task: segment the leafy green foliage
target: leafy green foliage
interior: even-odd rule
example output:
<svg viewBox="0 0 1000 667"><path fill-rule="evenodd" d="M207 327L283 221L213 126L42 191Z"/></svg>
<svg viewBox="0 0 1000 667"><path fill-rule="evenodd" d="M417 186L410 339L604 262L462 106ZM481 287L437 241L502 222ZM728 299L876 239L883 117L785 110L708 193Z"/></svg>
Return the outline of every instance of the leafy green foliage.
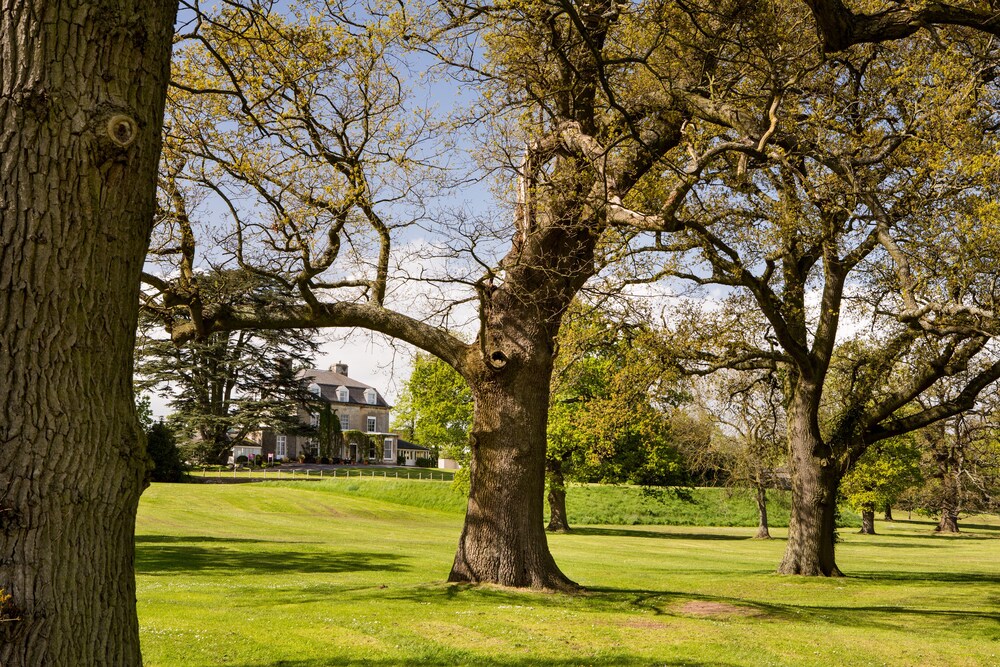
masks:
<svg viewBox="0 0 1000 667"><path fill-rule="evenodd" d="M336 411L332 409L330 403L326 401L320 401L318 408L314 405L313 409L318 409L319 420L318 425L318 432L319 456L323 459L329 459L339 448L343 441L343 435L340 421Z"/></svg>
<svg viewBox="0 0 1000 667"><path fill-rule="evenodd" d="M145 394L137 394L135 398L136 415L140 426L144 432L148 432L154 422L151 405L151 399L149 395Z"/></svg>
<svg viewBox="0 0 1000 667"><path fill-rule="evenodd" d="M995 414L991 409L985 413L975 412L950 419L920 431L917 436L922 453L920 466L925 483L908 491L900 504L907 509L914 509L924 514L941 516L950 515L957 521L960 514L965 515L997 511L1000 494L1000 429L997 425Z"/></svg>
<svg viewBox="0 0 1000 667"><path fill-rule="evenodd" d="M376 461L382 461L384 454L384 444L382 439L378 437L373 437L366 433L355 429L350 429L342 432L342 436L349 455L351 444L356 447L357 460L362 461L368 459L373 452Z"/></svg>
<svg viewBox="0 0 1000 667"><path fill-rule="evenodd" d="M919 484L922 480L920 466L921 452L912 434L880 441L869 447L844 478L841 485L841 492L851 506L858 511L874 512L894 503L909 488Z"/></svg>
<svg viewBox="0 0 1000 667"><path fill-rule="evenodd" d="M405 439L432 449L444 458L464 459L472 420L473 404L471 392L465 380L446 363L430 355L418 354L415 358L412 372L395 407L394 429L404 435Z"/></svg>
<svg viewBox="0 0 1000 667"><path fill-rule="evenodd" d="M673 408L685 398L677 387L663 358L659 357L656 333L644 324L624 325L607 315L585 311L582 307L569 314L560 339L559 365L554 376L548 424L548 456L550 468L557 464L564 476L583 481L637 484L649 488L687 484L688 477L676 445L678 437L706 437L682 427Z"/></svg>

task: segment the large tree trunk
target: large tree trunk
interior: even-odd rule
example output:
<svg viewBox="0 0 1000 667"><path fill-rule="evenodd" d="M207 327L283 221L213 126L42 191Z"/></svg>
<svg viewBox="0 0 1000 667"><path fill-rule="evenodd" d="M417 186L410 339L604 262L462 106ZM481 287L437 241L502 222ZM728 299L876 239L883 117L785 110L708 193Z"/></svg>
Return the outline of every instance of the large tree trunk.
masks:
<svg viewBox="0 0 1000 667"><path fill-rule="evenodd" d="M874 517L875 513L873 509L871 510L861 510L862 525L859 534L876 535L874 523L875 519Z"/></svg>
<svg viewBox="0 0 1000 667"><path fill-rule="evenodd" d="M778 569L778 573L817 576L842 576L835 562L836 499L840 478L839 471L829 445L823 442L818 425L818 388L800 379L794 389L787 411L787 425L792 487L792 504L786 551Z"/></svg>
<svg viewBox="0 0 1000 667"><path fill-rule="evenodd" d="M761 484L757 484L755 492L755 496L759 519L757 532L754 539L771 539L769 532L767 508L766 488Z"/></svg>
<svg viewBox="0 0 1000 667"><path fill-rule="evenodd" d="M578 587L559 570L548 548L543 519L545 485L548 405L556 336L563 312L579 285L549 282L553 276L568 275L520 268L509 273L507 283L489 295L486 326L481 335L481 351L475 352L465 371L475 401L471 433L470 490L466 520L449 580L553 590L573 590ZM551 243L566 243L566 235L545 233ZM530 246L545 240L534 237Z"/></svg>
<svg viewBox="0 0 1000 667"><path fill-rule="evenodd" d="M524 364L519 368L508 368L472 385L475 404L470 465L470 493L466 518L449 581L498 584L505 586L553 590L572 590L577 587L560 571L548 549L543 520L545 479L546 428L551 361L547 367Z"/></svg>
<svg viewBox="0 0 1000 667"><path fill-rule="evenodd" d="M563 474L561 461L549 460L547 465L548 475L548 500L550 511L550 520L545 530L551 532L570 532L566 507L566 494L565 479Z"/></svg>
<svg viewBox="0 0 1000 667"><path fill-rule="evenodd" d="M890 503L886 503L884 510L884 521L889 522L893 522L894 520L892 513L892 507Z"/></svg>
<svg viewBox="0 0 1000 667"><path fill-rule="evenodd" d="M941 516L938 524L936 528L936 532L949 533L959 533L958 516L950 507L944 507L941 512Z"/></svg>
<svg viewBox="0 0 1000 667"><path fill-rule="evenodd" d="M37 0L0 5L0 180L0 586L11 595L17 621L0 623L0 664L5 666L133 666L141 664L134 578L134 524L137 504L149 467L134 408L132 385L132 353L137 319L139 278L153 220L157 164L176 1L46 2Z"/></svg>

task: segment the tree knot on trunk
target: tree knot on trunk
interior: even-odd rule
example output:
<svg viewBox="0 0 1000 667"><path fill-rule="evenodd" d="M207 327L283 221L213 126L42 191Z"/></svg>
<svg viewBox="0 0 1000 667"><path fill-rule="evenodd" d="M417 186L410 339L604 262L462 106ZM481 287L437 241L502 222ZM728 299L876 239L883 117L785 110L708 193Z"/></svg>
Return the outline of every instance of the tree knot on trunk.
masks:
<svg viewBox="0 0 1000 667"><path fill-rule="evenodd" d="M38 86L20 92L16 92L11 96L17 106L20 106L24 111L33 115L40 120L44 120L48 115L50 107L50 96L47 90L43 87Z"/></svg>
<svg viewBox="0 0 1000 667"><path fill-rule="evenodd" d="M22 527L22 516L20 512L14 508L10 507L0 506L0 532L5 532L15 528Z"/></svg>
<svg viewBox="0 0 1000 667"><path fill-rule="evenodd" d="M134 115L120 105L102 105L95 114L92 127L96 141L97 154L95 162L100 165L109 162L119 162L127 159L129 151L133 146L138 138L140 129Z"/></svg>
<svg viewBox="0 0 1000 667"><path fill-rule="evenodd" d="M117 146L121 148L126 148L134 142L138 135L138 126L135 120L129 116L122 114L115 114L108 119L106 125L106 130L108 138Z"/></svg>
<svg viewBox="0 0 1000 667"><path fill-rule="evenodd" d="M494 370L501 370L508 364L508 358L506 354L498 349L488 355L487 359L487 363L490 368Z"/></svg>

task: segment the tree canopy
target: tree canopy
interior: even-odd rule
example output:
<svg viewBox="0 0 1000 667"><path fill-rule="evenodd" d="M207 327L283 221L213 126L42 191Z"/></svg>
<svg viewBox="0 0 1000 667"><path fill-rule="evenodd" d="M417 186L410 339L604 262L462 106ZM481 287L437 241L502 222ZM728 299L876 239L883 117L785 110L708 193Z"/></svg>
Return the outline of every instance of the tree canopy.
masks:
<svg viewBox="0 0 1000 667"><path fill-rule="evenodd" d="M393 427L415 443L432 449L442 457L466 461L469 435L473 409L471 392L465 380L443 361L429 355L418 353L414 358L412 371L395 405Z"/></svg>
<svg viewBox="0 0 1000 667"><path fill-rule="evenodd" d="M738 287L761 305L763 318L746 318L753 348L789 365L789 441L806 442L793 451L796 534L828 529L804 508L824 506L835 483L816 471L857 457L861 440L879 441L958 413L993 379L989 357L995 314L992 284L995 71L990 41L998 33L992 2L444 2L429 7L350 6L312 1L279 16L274 2L205 11L195 2L60 3L30 0L0 8L0 39L9 50L0 71L5 159L0 167L0 427L8 443L0 452L6 530L0 532L0 586L23 613L11 640L0 644L0 663L139 664L131 533L146 464L130 386L139 276L148 246L171 53L204 64L193 70L178 62L174 101L226 112L168 119L159 233L159 258L174 258L168 271L147 270L145 304L154 305L178 342L226 330L361 325L409 341L448 362L469 382L476 403L470 442L473 474L467 520L450 578L461 581L568 589L574 586L556 567L539 526L550 371L562 315L579 292L608 280L627 283L665 276L634 253L636 243L674 257L678 251L706 251L691 277L698 281L719 268L725 289ZM398 237L431 218L413 176L453 146L422 143L436 125L418 112L397 123L403 52L421 54L477 88L478 114L446 131L471 128L493 148L478 153L511 196L481 225L446 225L445 243L412 244ZM815 414L848 267L867 267L873 281L889 287L865 306L876 315L877 355L858 367L856 396L832 438L800 415ZM271 277L295 298L267 304L216 302L200 292L196 261L228 263ZM762 236L754 225L735 225L713 190L738 194L742 180L764 187L738 206L810 213L801 233L764 234L766 241L755 256L740 240ZM927 386L948 375L972 375L939 403L899 411ZM445 321L461 304L474 304L479 324L473 345L451 335ZM397 290L397 275L449 297L415 314L413 297ZM437 258L461 247L469 261L453 266L445 259L433 278L447 277L459 295L426 274L414 256ZM199 194L218 196L229 207L229 220L199 214ZM832 553L783 571L833 573ZM867 74L896 84L872 88Z"/></svg>
<svg viewBox="0 0 1000 667"><path fill-rule="evenodd" d="M474 402L470 512L513 502L493 481L499 475L533 485L538 473L500 468L543 465L549 385L562 318L581 289L619 292L635 284L718 286L723 309L674 315L679 340L690 341L696 371L783 369L796 506L785 572L834 574L832 525L837 483L868 446L970 408L980 390L1000 376L992 351L995 175L993 43L977 33L960 33L952 43L887 28L900 14L881 14L879 32L866 27L845 40L867 44L832 56L803 28L818 20L827 50L838 46L828 19L836 15L856 27L872 19L836 3L657 3L635 6L554 2L493 5L457 2L373 12L359 5L305 2L298 13L259 13L228 5L182 34L164 172L161 258L178 271L173 281L149 276L147 294L177 342L223 330L357 325L404 339L450 364L469 384ZM277 284L290 298L264 305L212 302L191 278L197 251L212 229L189 212L201 197L223 202L227 228L212 251ZM433 207L427 195L454 178L447 157L477 141L480 170L495 177L505 218L468 220ZM414 103L405 64L416 52L475 91L474 102L457 116L443 118ZM817 426L834 355L845 321L868 327L878 344L855 352L855 371L825 434ZM477 581L479 553L516 535L470 516L452 576ZM524 556L538 567L488 565L565 588L542 549ZM467 303L477 310L478 330L473 345L452 334L449 322ZM934 405L918 404L929 386L970 369L967 381ZM508 509L530 534L541 504ZM530 441L531 457L510 454ZM931 20L954 24L951 12Z"/></svg>

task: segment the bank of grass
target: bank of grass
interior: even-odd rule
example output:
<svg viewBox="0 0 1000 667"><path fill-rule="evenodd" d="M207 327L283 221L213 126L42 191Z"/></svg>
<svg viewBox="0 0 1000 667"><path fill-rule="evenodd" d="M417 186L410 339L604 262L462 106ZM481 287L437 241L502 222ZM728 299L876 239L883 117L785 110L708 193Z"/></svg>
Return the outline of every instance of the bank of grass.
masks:
<svg viewBox="0 0 1000 667"><path fill-rule="evenodd" d="M755 502L748 492L718 488L700 488L689 490L690 499L683 499L670 492L649 495L637 486L583 485L570 485L567 492L567 509L571 524L730 526L756 527L758 519ZM419 484L393 478L386 479L362 477L325 480L321 488L329 493L342 493L414 507L463 513L467 507L465 497L453 491L450 483L430 482ZM790 494L786 491L771 490L769 494L769 524L777 527L788 525ZM860 518L847 507L842 507L840 525L846 528L860 527Z"/></svg>
<svg viewBox="0 0 1000 667"><path fill-rule="evenodd" d="M837 558L849 576L840 580L782 577L772 574L784 547L783 540L755 541L752 528L672 526L581 526L572 534L550 536L551 550L566 573L589 589L585 594L570 596L445 584L463 519L455 508L433 509L428 497L449 485L411 482L412 489L381 489L408 503L373 498L378 480L352 490L347 479L326 482L222 485L153 485L142 498L136 539L140 620L146 666L312 667L350 665L475 665L479 666L574 665L983 665L1000 663L998 521L980 517L970 520L963 537L936 537L929 522L878 523L881 536L862 536L843 530Z"/></svg>
<svg viewBox="0 0 1000 667"><path fill-rule="evenodd" d="M686 500L668 492L649 495L639 488L631 486L584 485L570 487L567 494L567 509L571 522L586 524L652 525L752 526L756 526L758 519L755 503L749 493L718 488L697 488L689 491L690 499ZM789 493L782 491L770 491L769 496L769 524L776 526L787 526L789 513ZM843 518L850 518L850 513Z"/></svg>

